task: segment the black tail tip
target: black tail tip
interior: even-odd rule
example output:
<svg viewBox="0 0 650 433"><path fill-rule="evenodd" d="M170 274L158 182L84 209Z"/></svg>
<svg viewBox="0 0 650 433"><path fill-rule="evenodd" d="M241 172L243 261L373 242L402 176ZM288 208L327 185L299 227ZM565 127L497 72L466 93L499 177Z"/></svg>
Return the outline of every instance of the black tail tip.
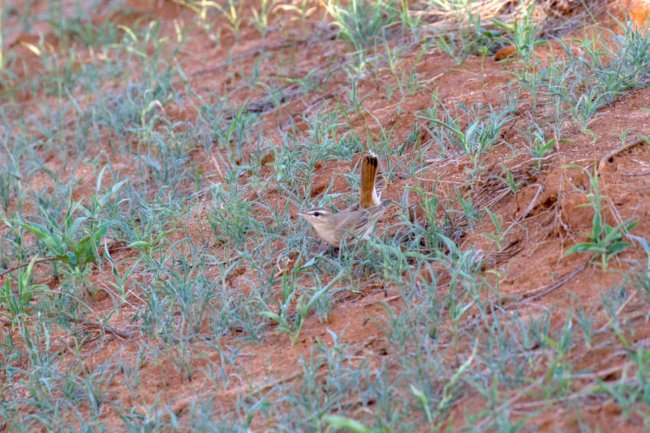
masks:
<svg viewBox="0 0 650 433"><path fill-rule="evenodd" d="M364 159L369 163L376 166L377 164L378 166L378 158L376 154L372 151L370 149L366 155L365 155Z"/></svg>

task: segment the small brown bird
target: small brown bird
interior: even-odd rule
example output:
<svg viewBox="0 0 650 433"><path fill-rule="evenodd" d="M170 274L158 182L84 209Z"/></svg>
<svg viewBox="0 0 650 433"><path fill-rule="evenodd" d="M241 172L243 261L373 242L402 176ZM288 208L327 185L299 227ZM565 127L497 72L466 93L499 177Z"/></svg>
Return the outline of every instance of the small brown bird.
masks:
<svg viewBox="0 0 650 433"><path fill-rule="evenodd" d="M394 202L388 199L381 201L375 186L378 167L378 158L373 152L368 152L363 158L361 168L360 195L358 205L344 210L338 213L334 213L325 208L312 208L298 214L311 224L320 238L333 246L338 247L342 239L368 239L374 228L375 223L379 220L388 206Z"/></svg>

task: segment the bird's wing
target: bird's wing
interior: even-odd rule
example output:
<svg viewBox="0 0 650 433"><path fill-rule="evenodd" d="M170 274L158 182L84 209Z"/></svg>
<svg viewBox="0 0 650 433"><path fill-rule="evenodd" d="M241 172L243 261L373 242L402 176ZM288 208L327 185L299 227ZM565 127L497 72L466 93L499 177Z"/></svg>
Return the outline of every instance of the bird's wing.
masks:
<svg viewBox="0 0 650 433"><path fill-rule="evenodd" d="M347 211L336 214L337 219L336 224L336 229L340 236L351 235L356 236L362 233L369 223L369 212L366 210L356 210L354 211Z"/></svg>
<svg viewBox="0 0 650 433"><path fill-rule="evenodd" d="M373 223L377 221L383 214L386 209L386 208L383 203L381 204L373 207L366 210L367 214L368 212L368 217Z"/></svg>

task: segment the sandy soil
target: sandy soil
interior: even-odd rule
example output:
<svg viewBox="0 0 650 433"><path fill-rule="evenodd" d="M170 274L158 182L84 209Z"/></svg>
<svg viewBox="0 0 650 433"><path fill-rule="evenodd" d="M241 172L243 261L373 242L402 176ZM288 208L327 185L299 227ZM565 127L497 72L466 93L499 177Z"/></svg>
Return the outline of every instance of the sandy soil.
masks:
<svg viewBox="0 0 650 433"><path fill-rule="evenodd" d="M611 271L604 273L583 255L562 256L591 227L593 212L586 206L589 181L583 171L567 168L567 164L598 165L599 183L607 199L605 218L611 225L632 217L639 222L633 234L650 239L650 202L643 198L650 185L650 146L643 142L603 160L629 138L648 133L650 88L632 91L599 110L590 126L592 136L570 126L541 170L531 170L526 141L515 122L502 133L500 144L481 159L484 169L468 184L468 158L429 151L414 177L406 170L417 151L414 144L382 167L397 167L383 187L383 196L399 201L410 186L437 192L441 200L458 210L456 191L472 193L474 202L489 208L508 223L515 222L500 252L481 233L494 230L487 217L471 228L461 218L454 222L463 230L456 243L462 248L484 250L485 262L482 274L498 287L502 307L532 319L552 309L551 328L562 328L562 308L577 301L595 312L596 327L606 326L609 320L600 303L602 293L621 284L629 270L646 259L642 250L635 245L610 262ZM342 68L351 48L336 37L319 4L305 22L274 24L286 18L279 9L271 16L271 30L264 40L250 23L244 22L237 42L229 31L223 31L218 45L196 26L196 15L174 2L156 1L131 1L123 13L111 13L100 3L91 14L93 23L109 22L131 26L157 19L161 25L159 36L174 41L177 25L184 29L184 42L175 56L189 82L175 85L182 97L164 105L164 114L173 121L192 122L197 118L200 101L212 101L216 94L230 93L229 108L235 110L246 104L260 112L269 147L281 146L283 133L304 133L303 116L347 101L347 82ZM110 316L110 325L129 334L121 337L86 323L86 331L94 336L75 349L73 336L63 330L52 336L52 351L71 361L81 358L88 373L105 367L118 358L139 371L140 385L135 393L118 370L105 386L106 397L142 413L157 402L159 407L168 406L182 426L189 408L219 387L204 370L208 363L220 363L220 353L197 341L175 351L161 351L161 356L141 355L142 348L168 344L158 338L137 332L139 299L134 295L116 311L109 285L110 267L93 268L86 285L104 289L84 295L96 318ZM357 91L362 106L343 128L366 140L388 134L391 148L402 146L413 132L417 112L431 107L434 90L447 107L480 103L498 105L506 94L518 62L471 55L461 66L433 48L418 56L423 44L394 37L389 44L406 50L397 67L402 71L411 70L430 89L412 94L386 93L385 89L397 81L387 66L359 80ZM360 348L358 355L374 366L391 360L390 346L380 324L387 305L399 312L402 304L399 288L372 276L361 279L358 293L338 297L325 324L314 315L308 318L295 346L269 322L263 341L241 345L241 353L233 365L223 365L230 380L217 392L214 404L236 410L237 395L266 393L274 385L300 382L300 360L309 357L316 341L329 341L327 329L343 336L343 340ZM647 427L637 414L623 419L620 408L609 399L592 400L582 413L585 418L580 420L560 402L545 408L533 420L539 431L579 431L584 422L605 431L641 432ZM27 82L44 66L29 47L44 38L44 46L57 47L61 42L47 23L41 23L29 33L18 31L5 34L5 46L14 71L30 71L15 78ZM60 182L76 181L72 199L81 201L95 193L94 164L64 165L60 152L75 152L71 150L36 150L48 169L57 174ZM590 348L577 341L569 353L579 370L602 372L621 362L620 346L598 344L612 339L610 332L596 335ZM358 156L351 161L319 161L313 180L312 198L327 190L350 192L344 176L358 166ZM211 205L199 197L178 225L184 230L171 235L190 238L219 250L206 217ZM29 114L30 121L56 122L46 116L57 103L56 94L14 94L13 122ZM103 141L87 143L90 160L110 162L123 177L139 175L138 162L115 151L108 134ZM222 164L212 151L198 145L189 156L213 183L223 180ZM270 83L286 83L281 103L273 105L264 89L244 86L240 78L257 72ZM483 400L469 393L457 401L449 418L452 431L465 425L464 413ZM22 187L36 191L53 191L57 184L42 169ZM228 276L229 290L247 292L251 271L243 268ZM110 403L100 409L109 430L123 428L122 421ZM263 193L271 205L282 209L288 200L271 182ZM320 87L308 93L290 81L312 71ZM117 243L111 253L116 263L131 263L138 254ZM513 195L498 178L503 176L502 164L509 168L522 187ZM648 324L638 326L629 338L647 350L650 332ZM390 209L379 228L382 233L399 220L398 209ZM102 85L119 95L124 84L122 75ZM185 374L176 359L182 350L191 364L192 377ZM637 298L627 305L631 320L645 320L643 315L634 316L635 308L644 308ZM539 58L555 56L554 43L537 48ZM272 176L272 152L258 174L262 177ZM90 61L100 53L80 49L77 62ZM523 123L532 112L524 102L515 115ZM19 13L6 19L5 29L18 29ZM235 331L218 342L224 347L238 340ZM8 323L0 324L2 333L18 335L18 331ZM267 420L253 419L254 431L264 431ZM244 146L241 160L248 160L255 150ZM617 380L622 373L614 368L605 381ZM43 281L54 291L59 290L57 279ZM93 99L80 94L79 104L86 107ZM449 279L442 270L436 274L442 286ZM69 111L60 123L74 122L74 113ZM422 143L431 139L425 130L418 130ZM408 198L416 208L421 199L411 193ZM26 212L35 212L35 203L25 203ZM133 282L146 280L146 275L132 275ZM429 271L422 271L417 278L430 279ZM35 2L35 14L46 2ZM173 50L171 43L165 47L166 56ZM186 192L193 193L190 180Z"/></svg>

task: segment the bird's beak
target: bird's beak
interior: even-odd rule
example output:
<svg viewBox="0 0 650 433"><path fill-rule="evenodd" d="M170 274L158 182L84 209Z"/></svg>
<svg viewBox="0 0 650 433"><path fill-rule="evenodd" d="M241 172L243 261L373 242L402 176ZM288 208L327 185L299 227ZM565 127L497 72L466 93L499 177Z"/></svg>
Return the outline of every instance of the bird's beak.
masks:
<svg viewBox="0 0 650 433"><path fill-rule="evenodd" d="M299 212L298 211L297 216L305 218L307 215L301 212Z"/></svg>

